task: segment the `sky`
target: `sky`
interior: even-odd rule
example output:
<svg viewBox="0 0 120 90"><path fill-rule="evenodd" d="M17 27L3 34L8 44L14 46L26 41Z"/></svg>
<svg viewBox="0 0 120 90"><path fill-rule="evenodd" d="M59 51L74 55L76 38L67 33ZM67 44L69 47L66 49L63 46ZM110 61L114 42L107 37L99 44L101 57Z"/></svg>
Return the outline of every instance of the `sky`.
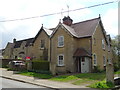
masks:
<svg viewBox="0 0 120 90"><path fill-rule="evenodd" d="M10 21L4 22L0 22L0 48L5 48L8 42L12 42L15 37L18 40L20 40L35 37L35 36L38 32L43 24L44 27L49 28L53 28L57 26L61 18L61 20L62 20L64 16L68 16L68 15L73 19L73 23L79 22L99 17L99 13L101 15L101 19L105 30L106 30L107 34L110 34L112 38L118 35L118 2L117 2L97 7L84 9L71 12L67 13L69 12L54 15L42 17L29 19L23 20ZM0 21L10 20L19 19L37 16L40 16L48 14L66 11L68 10L68 7L66 6L69 6L69 10L73 10L76 9L104 3L114 1L116 0L0 0Z"/></svg>

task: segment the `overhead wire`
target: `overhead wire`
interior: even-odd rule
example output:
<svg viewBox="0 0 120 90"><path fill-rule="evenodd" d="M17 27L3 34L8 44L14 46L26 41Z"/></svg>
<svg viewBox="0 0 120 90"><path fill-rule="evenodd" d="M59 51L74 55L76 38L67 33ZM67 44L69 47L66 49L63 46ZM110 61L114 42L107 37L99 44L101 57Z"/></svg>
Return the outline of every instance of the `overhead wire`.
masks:
<svg viewBox="0 0 120 90"><path fill-rule="evenodd" d="M67 11L66 9L66 11L54 13L47 14L39 16L36 16L24 18L15 19L7 20L0 20L0 22L6 22L15 21L22 20L26 20L30 19L43 17L50 16L54 15L68 12L68 9ZM109 4L117 2L119 2L119 0L115 1L113 1L105 3L94 5L86 7L76 9L70 10L69 9L69 12L77 11L80 10L90 8L96 7Z"/></svg>

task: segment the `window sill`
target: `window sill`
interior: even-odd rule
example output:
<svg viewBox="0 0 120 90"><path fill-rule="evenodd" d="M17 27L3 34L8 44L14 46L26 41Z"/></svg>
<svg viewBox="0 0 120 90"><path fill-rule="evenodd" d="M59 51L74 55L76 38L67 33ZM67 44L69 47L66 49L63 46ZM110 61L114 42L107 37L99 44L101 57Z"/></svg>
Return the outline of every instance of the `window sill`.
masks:
<svg viewBox="0 0 120 90"><path fill-rule="evenodd" d="M65 67L65 65L60 65L62 66L58 65L56 66L59 67Z"/></svg>
<svg viewBox="0 0 120 90"><path fill-rule="evenodd" d="M97 64L92 65L95 66L97 66Z"/></svg>
<svg viewBox="0 0 120 90"><path fill-rule="evenodd" d="M57 48L63 48L65 46L57 46Z"/></svg>
<svg viewBox="0 0 120 90"><path fill-rule="evenodd" d="M40 50L44 50L46 48L40 48Z"/></svg>
<svg viewBox="0 0 120 90"><path fill-rule="evenodd" d="M105 51L105 48L102 49Z"/></svg>

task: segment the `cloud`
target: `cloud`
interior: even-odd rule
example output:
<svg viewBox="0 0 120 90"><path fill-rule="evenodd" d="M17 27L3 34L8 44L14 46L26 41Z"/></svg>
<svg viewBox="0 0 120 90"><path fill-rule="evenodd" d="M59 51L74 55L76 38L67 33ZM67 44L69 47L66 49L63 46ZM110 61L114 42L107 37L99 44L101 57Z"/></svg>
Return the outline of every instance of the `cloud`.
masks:
<svg viewBox="0 0 120 90"><path fill-rule="evenodd" d="M94 1L95 3L95 0L89 1L91 0L86 0L82 1L78 0L59 0L59 3L58 0L38 0L2 0L0 2L0 12L1 10L0 16L0 20L4 20L15 19L23 18L35 16L39 16L43 15L57 12L61 12L61 10L65 11L68 10L67 5L69 5L69 9L71 10L84 7L86 6L85 2L89 3L88 2L88 1L92 2ZM6 43L10 41L11 42L13 38L16 38L18 40L33 37L35 36L41 27L42 23L46 28L54 28L58 24L59 20L63 18L63 17L68 15L68 13L64 13L62 14L58 14L53 16L36 18L28 20L24 20L12 22L3 22L5 23L0 22L0 33L4 34L3 35L2 42L3 40L3 48L6 44ZM79 11L69 12L70 17L72 18L74 23L77 22L81 22L79 21L85 20L89 17L87 16L94 16L93 13L94 12L90 9L85 9ZM112 25L114 24L106 21L110 20L109 19L109 12L111 15L111 10L108 12L107 12L105 16L103 22L105 19L105 23L102 24L107 24L103 26L108 26ZM111 26L111 28L109 27L104 27L107 29L114 29L115 27L114 28ZM105 2L110 1L108 0ZM87 7L88 5L87 3Z"/></svg>
<svg viewBox="0 0 120 90"><path fill-rule="evenodd" d="M118 9L116 8L112 9L109 9L105 14L103 17L103 19L104 27L107 32L113 36L117 35L118 33Z"/></svg>

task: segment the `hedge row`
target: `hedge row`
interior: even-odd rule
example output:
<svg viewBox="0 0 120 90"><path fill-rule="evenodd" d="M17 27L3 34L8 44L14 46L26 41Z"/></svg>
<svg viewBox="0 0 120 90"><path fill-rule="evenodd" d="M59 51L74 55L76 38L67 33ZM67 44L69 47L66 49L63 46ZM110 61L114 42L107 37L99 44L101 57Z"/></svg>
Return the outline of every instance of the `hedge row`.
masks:
<svg viewBox="0 0 120 90"><path fill-rule="evenodd" d="M32 68L33 70L42 71L49 71L49 62L47 61L34 60L32 62Z"/></svg>

